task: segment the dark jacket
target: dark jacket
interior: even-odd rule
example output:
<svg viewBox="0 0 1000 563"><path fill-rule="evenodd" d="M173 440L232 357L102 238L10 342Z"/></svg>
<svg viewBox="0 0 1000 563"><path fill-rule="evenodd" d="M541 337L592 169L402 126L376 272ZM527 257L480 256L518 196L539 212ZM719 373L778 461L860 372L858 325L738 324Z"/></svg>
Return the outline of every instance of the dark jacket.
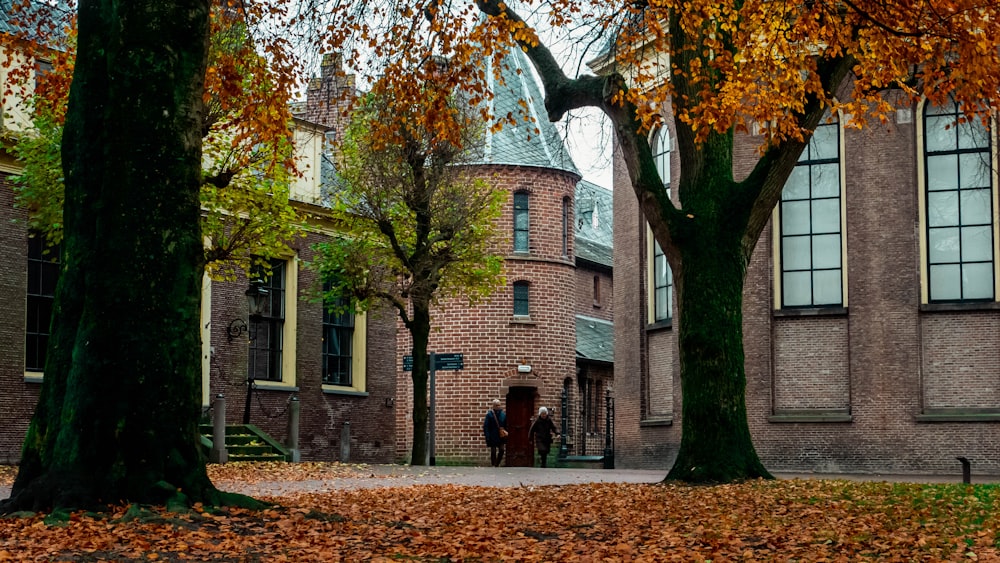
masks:
<svg viewBox="0 0 1000 563"><path fill-rule="evenodd" d="M506 415L504 411L494 411L491 407L486 414L484 419L483 430L487 445L490 447L498 447L506 441L500 438L499 428L506 428Z"/></svg>
<svg viewBox="0 0 1000 563"><path fill-rule="evenodd" d="M550 448L553 438L553 434L557 434L558 432L551 417L542 418L538 416L529 430L529 437L533 437L536 448L540 451L547 452Z"/></svg>

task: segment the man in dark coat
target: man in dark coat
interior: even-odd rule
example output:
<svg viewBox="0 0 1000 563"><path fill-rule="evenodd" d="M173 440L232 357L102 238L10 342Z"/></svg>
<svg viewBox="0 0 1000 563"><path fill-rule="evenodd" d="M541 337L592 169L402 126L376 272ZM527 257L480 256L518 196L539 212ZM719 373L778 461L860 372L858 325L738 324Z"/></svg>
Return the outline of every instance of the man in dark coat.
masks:
<svg viewBox="0 0 1000 563"><path fill-rule="evenodd" d="M540 407L537 417L529 430L529 438L533 438L539 456L540 466L543 468L547 467L547 458L553 439L553 435L558 438L559 434L552 420L548 416L548 411L546 407Z"/></svg>
<svg viewBox="0 0 1000 563"><path fill-rule="evenodd" d="M505 453L506 435L506 415L502 408L499 399L494 399L492 403L492 408L487 411L484 421L483 430L487 445L490 449L491 457L491 465L495 467L499 467L503 458Z"/></svg>

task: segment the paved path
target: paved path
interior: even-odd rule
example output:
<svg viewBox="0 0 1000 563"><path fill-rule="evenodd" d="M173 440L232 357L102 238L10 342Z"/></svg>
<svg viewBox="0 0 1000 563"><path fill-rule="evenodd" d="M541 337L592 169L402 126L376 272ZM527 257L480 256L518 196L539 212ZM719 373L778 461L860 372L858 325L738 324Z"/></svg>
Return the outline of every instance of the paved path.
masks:
<svg viewBox="0 0 1000 563"><path fill-rule="evenodd" d="M247 485L229 482L220 485L224 490L253 495L281 496L305 492L324 492L332 490L383 487L402 487L426 484L448 484L499 487L517 487L609 482L632 483L655 483L663 480L668 470L632 470L511 468L434 466L430 467L415 467L400 465L373 465L366 468L367 474L326 480L310 480L295 482L263 482ZM834 474L822 474L781 472L774 475L779 479L842 479L858 481L879 481L925 483L961 483L961 475ZM1000 476L973 476L972 483L1000 483Z"/></svg>
<svg viewBox="0 0 1000 563"><path fill-rule="evenodd" d="M264 481L250 484L228 481L217 483L222 490L253 495L280 496L311 492L325 492L334 490L382 487L402 487L425 484L448 484L499 487L539 486L607 482L634 483L656 483L664 478L667 470L632 470L511 468L434 466L430 467L414 467L399 465L372 465L360 467L356 474L321 480L285 481ZM843 479L861 481L878 481L928 483L961 483L961 474L951 475L846 474L823 474L779 472L774 475L780 479ZM973 475L972 483L1000 483L1000 476L983 476ZM10 492L9 486L0 485L0 499L7 498Z"/></svg>

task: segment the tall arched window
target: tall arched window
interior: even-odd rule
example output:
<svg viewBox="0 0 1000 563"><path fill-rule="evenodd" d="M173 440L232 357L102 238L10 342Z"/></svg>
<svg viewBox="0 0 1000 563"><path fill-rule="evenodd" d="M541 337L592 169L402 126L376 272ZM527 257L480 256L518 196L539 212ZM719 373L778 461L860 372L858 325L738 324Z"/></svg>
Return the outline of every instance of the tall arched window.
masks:
<svg viewBox="0 0 1000 563"><path fill-rule="evenodd" d="M530 316L529 282L523 281L518 281L513 283L513 315L519 317L526 317Z"/></svg>
<svg viewBox="0 0 1000 563"><path fill-rule="evenodd" d="M843 243L841 213L841 185L839 123L833 122L818 125L809 143L803 151L795 168L788 178L782 191L780 207L780 223L781 307L827 307L843 305L843 270L842 261Z"/></svg>
<svg viewBox="0 0 1000 563"><path fill-rule="evenodd" d="M977 118L958 123L962 115L957 104L952 101L942 106L926 105L923 118L924 133L925 185L928 292L929 302L994 300L994 279L993 174L991 162L990 130Z"/></svg>
<svg viewBox="0 0 1000 563"><path fill-rule="evenodd" d="M529 252L529 196L527 192L516 192L513 197L513 251L525 253Z"/></svg>
<svg viewBox="0 0 1000 563"><path fill-rule="evenodd" d="M570 211L570 198L564 197L562 201L562 256L566 257L569 256L570 217L569 215Z"/></svg>
<svg viewBox="0 0 1000 563"><path fill-rule="evenodd" d="M657 170L661 176L661 180L668 190L671 182L671 169L670 165L671 151L669 132L668 127L662 126L654 133L652 140L651 146Z"/></svg>
<svg viewBox="0 0 1000 563"><path fill-rule="evenodd" d="M651 273L652 313L650 322L666 321L672 318L672 272L665 255L659 243L653 239L650 265ZM670 182L671 170L670 166L671 150L669 131L667 127L663 126L656 130L651 140L651 146L656 166L667 194L670 195ZM652 237L652 232L648 231L649 236Z"/></svg>

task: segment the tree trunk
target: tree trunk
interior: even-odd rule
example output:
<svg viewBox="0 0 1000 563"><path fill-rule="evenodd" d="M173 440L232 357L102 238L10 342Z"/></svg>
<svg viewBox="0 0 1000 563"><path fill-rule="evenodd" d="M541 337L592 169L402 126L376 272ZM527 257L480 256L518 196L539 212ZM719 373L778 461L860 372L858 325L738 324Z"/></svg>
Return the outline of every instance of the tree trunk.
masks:
<svg viewBox="0 0 1000 563"><path fill-rule="evenodd" d="M206 0L81 0L79 7L79 46L63 144L63 165L66 178L65 243L42 394L28 431L19 473L4 510L94 507L122 501L162 504L182 491L188 501L216 502L221 497L208 480L197 440L200 388L200 297L203 256L199 217L200 130L210 2Z"/></svg>
<svg viewBox="0 0 1000 563"><path fill-rule="evenodd" d="M682 435L679 454L666 479L705 483L725 483L761 477L771 478L756 454L748 427L745 398L746 384L742 324L743 291L749 257L745 252L743 242L746 229L745 212L733 210L736 216L726 214L727 205L706 206L724 211L717 214L708 213L698 224L695 235L674 237L681 264L674 272L678 303L678 338L680 357L682 392ZM702 193L731 193L734 188L731 184L719 190L705 188Z"/></svg>
<svg viewBox="0 0 1000 563"><path fill-rule="evenodd" d="M411 374L413 386L413 440L411 452L411 465L426 465L429 445L427 440L428 420L428 386L429 362L428 347L430 328L430 304L421 300L413 299L413 317L409 327L412 339L412 346L413 368Z"/></svg>

